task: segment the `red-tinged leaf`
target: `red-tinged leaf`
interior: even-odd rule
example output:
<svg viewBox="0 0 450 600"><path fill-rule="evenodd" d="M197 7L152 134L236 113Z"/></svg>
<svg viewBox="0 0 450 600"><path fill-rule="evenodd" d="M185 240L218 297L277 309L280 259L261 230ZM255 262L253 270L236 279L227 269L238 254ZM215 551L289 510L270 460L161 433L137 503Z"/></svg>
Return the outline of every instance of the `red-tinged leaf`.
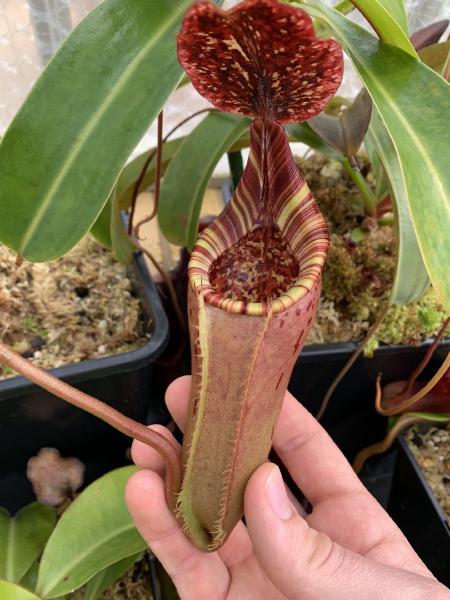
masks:
<svg viewBox="0 0 450 600"><path fill-rule="evenodd" d="M445 321L427 352L408 380L390 383L381 392L380 375L377 380L376 387L375 407L381 414L389 416L407 412L428 411L426 412L446 413L450 411L450 351L439 368L428 382L424 383L418 382L417 378L428 364L439 341L446 331L450 323L450 316Z"/></svg>
<svg viewBox="0 0 450 600"><path fill-rule="evenodd" d="M246 0L226 12L210 2L204 1L194 4L186 14L178 40L178 54L179 60L198 92L218 108L224 111L270 119L281 123L298 122L306 120L320 113L341 82L343 69L342 51L338 43L332 39L320 40L315 37L311 19L303 10L272 0Z"/></svg>
<svg viewBox="0 0 450 600"><path fill-rule="evenodd" d="M416 412L424 411L438 413L446 413L450 412L450 369L446 372L436 385L427 393L408 406L408 412ZM406 386L408 385L408 381L398 381L386 385L383 390L382 409L396 415L396 408L410 396L420 396L420 390L426 385L422 382L414 382L408 391L408 397L404 394Z"/></svg>
<svg viewBox="0 0 450 600"><path fill-rule="evenodd" d="M308 125L323 139L332 147L345 156L351 158L355 156L364 140L370 121L372 109L372 101L367 91L363 88L350 106L345 108L336 116L324 113L315 117L308 121Z"/></svg>
<svg viewBox="0 0 450 600"><path fill-rule="evenodd" d="M419 30L412 34L410 40L416 50L419 50L433 44L437 43L447 28L450 20L445 19L427 26Z"/></svg>

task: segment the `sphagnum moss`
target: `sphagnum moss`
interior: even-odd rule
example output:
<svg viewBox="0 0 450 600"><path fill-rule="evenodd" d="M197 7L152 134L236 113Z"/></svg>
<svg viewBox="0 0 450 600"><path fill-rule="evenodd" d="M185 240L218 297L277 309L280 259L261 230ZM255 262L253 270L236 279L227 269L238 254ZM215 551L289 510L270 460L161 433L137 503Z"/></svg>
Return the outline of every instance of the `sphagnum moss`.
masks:
<svg viewBox="0 0 450 600"><path fill-rule="evenodd" d="M317 320L309 334L308 343L344 342L361 339L378 316L381 307L388 299L394 275L396 246L394 228L388 225L379 225L377 220L364 215L363 204L357 187L339 163L328 159L315 153L306 160L296 159L327 221L330 232L330 247L322 278L322 293ZM391 344L416 344L436 334L446 315L434 292L431 288L421 299L407 306L392 306L378 330L365 349L365 354L370 356L380 343ZM366 157L361 156L362 168L369 182L373 180ZM364 233L360 241L353 241L351 232L357 228Z"/></svg>

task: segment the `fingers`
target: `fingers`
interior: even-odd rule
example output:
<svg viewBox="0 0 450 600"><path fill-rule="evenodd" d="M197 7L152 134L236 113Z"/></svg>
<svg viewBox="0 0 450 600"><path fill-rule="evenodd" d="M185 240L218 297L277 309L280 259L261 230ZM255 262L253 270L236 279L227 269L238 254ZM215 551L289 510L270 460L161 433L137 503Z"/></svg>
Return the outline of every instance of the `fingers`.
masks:
<svg viewBox="0 0 450 600"><path fill-rule="evenodd" d="M411 547L399 529L378 503L368 492L336 445L317 421L291 394L287 392L283 405L279 420L275 429L273 443L279 457L286 466L299 487L313 505L314 510L307 518L308 524L330 537L336 542L354 551L393 566L408 567L418 573L429 575L428 570Z"/></svg>
<svg viewBox="0 0 450 600"><path fill-rule="evenodd" d="M183 376L172 382L167 389L165 398L167 406L174 420L181 430L184 431L187 416L189 399L191 384L191 376Z"/></svg>
<svg viewBox="0 0 450 600"><path fill-rule="evenodd" d="M278 468L266 463L257 469L250 479L245 492L245 510L247 525L257 559L274 585L287 597L305 600L359 600L363 598L367 600L384 597L396 600L401 598L418 599L427 589L430 593L434 582L423 577L369 560L337 544L326 535L315 530L295 511L289 500Z"/></svg>
<svg viewBox="0 0 450 600"><path fill-rule="evenodd" d="M287 393L283 405L280 417L274 433L274 446L278 454L303 492L313 504L327 498L352 491L360 491L365 489L362 485L345 458L331 439L311 414L306 411L291 394ZM183 430L186 419L191 380L190 376L184 376L174 381L169 387L166 393L166 403L175 421Z"/></svg>
<svg viewBox="0 0 450 600"><path fill-rule="evenodd" d="M165 464L160 454L155 450L146 444L135 439L132 444L131 451L133 461L138 467L152 470L163 476L165 472ZM167 428L161 425L151 425L149 428L159 433L171 441L176 448L180 446L172 434L168 430Z"/></svg>
<svg viewBox="0 0 450 600"><path fill-rule="evenodd" d="M171 383L166 392L166 403L177 425L183 430L186 420L190 390L191 376L185 376L177 379ZM163 476L165 470L164 463L159 453L143 443L134 439L131 450L133 462L139 467L153 470ZM173 435L164 427L160 425L153 425L149 426L156 431L169 439L178 447L179 445Z"/></svg>
<svg viewBox="0 0 450 600"><path fill-rule="evenodd" d="M316 420L291 394L287 391L283 404L280 416L274 432L273 445L279 457L286 466L297 484L305 495L313 505L324 500L353 492L365 492L365 489L344 456L326 432Z"/></svg>
<svg viewBox="0 0 450 600"><path fill-rule="evenodd" d="M181 597L185 600L204 598L223 598L230 584L229 572L217 553L206 554L194 548L185 535L177 521L170 511L165 501L163 480L157 474L151 471L143 470L133 475L128 482L126 489L126 500L129 510L138 530L173 580Z"/></svg>

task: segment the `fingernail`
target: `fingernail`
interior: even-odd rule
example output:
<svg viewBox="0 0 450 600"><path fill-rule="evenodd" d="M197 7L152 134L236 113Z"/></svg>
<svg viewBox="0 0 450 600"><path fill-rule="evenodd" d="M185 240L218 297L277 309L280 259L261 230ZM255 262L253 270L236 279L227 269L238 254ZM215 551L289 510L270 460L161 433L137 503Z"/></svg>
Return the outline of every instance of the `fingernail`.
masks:
<svg viewBox="0 0 450 600"><path fill-rule="evenodd" d="M267 500L271 508L277 517L283 520L289 519L293 514L292 506L288 498L286 490L279 468L275 466L268 477L265 484L265 491Z"/></svg>

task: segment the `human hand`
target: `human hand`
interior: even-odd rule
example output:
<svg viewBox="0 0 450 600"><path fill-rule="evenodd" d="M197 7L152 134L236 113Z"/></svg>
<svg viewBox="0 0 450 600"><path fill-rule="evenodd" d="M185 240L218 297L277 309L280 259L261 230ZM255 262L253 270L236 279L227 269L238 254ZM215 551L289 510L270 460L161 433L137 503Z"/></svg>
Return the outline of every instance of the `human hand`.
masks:
<svg viewBox="0 0 450 600"><path fill-rule="evenodd" d="M167 506L164 493L164 465L158 453L136 440L132 448L133 459L142 470L131 477L125 490L128 507L138 529L173 580L182 600L270 600L274 599L327 600L418 599L450 600L450 591L437 582L413 550L399 529L361 483L344 457L325 431L291 394L287 393L274 435L273 446L299 487L312 504L313 512L309 515L300 514L295 502L289 500L278 467L266 462L254 472L247 485L244 498L246 526L241 521L235 528L226 543L216 552L208 554L200 551L191 544ZM172 383L166 394L167 404L177 424L183 429L186 418L191 377L183 377ZM162 426L152 427L176 443L170 432Z"/></svg>

